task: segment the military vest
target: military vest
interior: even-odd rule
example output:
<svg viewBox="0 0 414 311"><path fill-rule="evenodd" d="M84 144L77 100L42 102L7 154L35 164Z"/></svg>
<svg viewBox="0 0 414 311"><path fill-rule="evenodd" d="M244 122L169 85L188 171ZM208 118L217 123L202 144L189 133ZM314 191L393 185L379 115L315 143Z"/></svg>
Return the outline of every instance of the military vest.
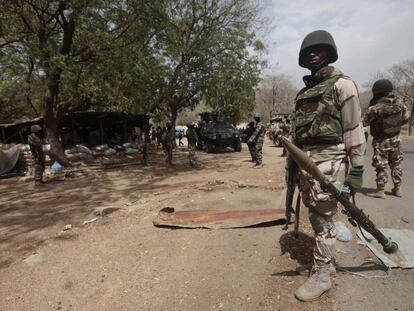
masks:
<svg viewBox="0 0 414 311"><path fill-rule="evenodd" d="M343 134L341 113L340 108L335 101L334 92L334 84L345 75L331 67L326 67L325 72L320 73L317 78L320 82L304 88L299 93L296 98L295 114L294 115L295 139L296 143L305 145L320 144L326 143L328 144L341 143Z"/></svg>
<svg viewBox="0 0 414 311"><path fill-rule="evenodd" d="M389 138L394 136L399 135L401 128L403 124L403 107L396 101L394 96L389 96L380 99L376 104L381 106L377 107L379 111L379 117L370 123L371 134L373 137L381 139Z"/></svg>

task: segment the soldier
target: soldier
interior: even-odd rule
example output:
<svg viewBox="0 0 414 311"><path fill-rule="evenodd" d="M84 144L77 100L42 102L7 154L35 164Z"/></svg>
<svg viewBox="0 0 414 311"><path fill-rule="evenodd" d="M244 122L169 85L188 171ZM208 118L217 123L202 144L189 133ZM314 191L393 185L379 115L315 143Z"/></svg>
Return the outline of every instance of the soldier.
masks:
<svg viewBox="0 0 414 311"><path fill-rule="evenodd" d="M28 141L32 154L34 158L34 172L35 185L38 186L44 184L43 177L45 166L45 157L43 151L43 142L40 133L42 132L42 128L38 125L34 125L30 128L32 133L28 137Z"/></svg>
<svg viewBox="0 0 414 311"><path fill-rule="evenodd" d="M251 121L245 131L246 138L245 142L246 141L251 157L252 162L255 162L255 150L254 143L249 143L249 140L255 130L254 123L255 122Z"/></svg>
<svg viewBox="0 0 414 311"><path fill-rule="evenodd" d="M377 188L376 192L369 195L378 198L386 199L384 189L388 179L387 170L387 166L389 165L394 186L392 190L392 194L398 197L402 197L401 188L402 170L401 163L403 159L403 154L401 148L400 131L402 125L408 122L407 109L400 99L393 94L393 84L388 80L377 80L372 87L373 96L368 109L364 117L364 125L370 125L370 131L373 138L372 144L374 152L372 163L376 171L376 180Z"/></svg>
<svg viewBox="0 0 414 311"><path fill-rule="evenodd" d="M147 124L146 123L143 127L143 145L142 143L143 149L143 158L142 156L143 165L146 166L148 165L148 149L149 145L151 142L150 130L150 126Z"/></svg>
<svg viewBox="0 0 414 311"><path fill-rule="evenodd" d="M255 130L251 136L248 141L248 144L253 144L254 146L254 159L256 163L253 167L254 168L259 168L263 167L262 158L262 150L265 133L265 128L262 122L261 121L260 113L255 113L254 117L255 123L256 121Z"/></svg>
<svg viewBox="0 0 414 311"><path fill-rule="evenodd" d="M311 74L303 78L305 86L297 95L296 99L293 126L293 135L294 143L307 153L322 171L340 190L344 184L351 186L356 189L362 186L363 158L365 142L361 118L361 110L357 88L354 82L335 67L329 65L337 60L337 49L333 38L327 31L319 30L308 34L304 39L301 46L299 56L299 65L310 70ZM299 185L304 205L309 208L309 219L315 234L315 244L313 252L314 262L311 275L304 284L297 289L295 293L296 298L303 301L310 301L314 300L331 288L330 271L334 269L336 233L332 217L337 209L337 202L330 193L323 190L318 182L305 172L301 170ZM346 174L349 163L351 167L348 177Z"/></svg>
<svg viewBox="0 0 414 311"><path fill-rule="evenodd" d="M196 148L198 141L198 136L196 132L194 124L190 123L191 124L187 124L187 130L186 135L188 143L188 153L190 166L195 167L199 166L196 157Z"/></svg>
<svg viewBox="0 0 414 311"><path fill-rule="evenodd" d="M162 138L162 143L165 156L165 163L168 167L172 165L173 140L175 140L175 133L171 123L168 122L166 125L166 129L163 131Z"/></svg>

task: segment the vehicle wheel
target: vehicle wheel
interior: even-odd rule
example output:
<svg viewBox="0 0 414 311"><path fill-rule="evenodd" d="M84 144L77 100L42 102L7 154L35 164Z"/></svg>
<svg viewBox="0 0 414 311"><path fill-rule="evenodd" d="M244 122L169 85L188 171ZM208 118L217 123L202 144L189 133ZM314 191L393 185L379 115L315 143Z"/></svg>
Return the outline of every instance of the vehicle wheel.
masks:
<svg viewBox="0 0 414 311"><path fill-rule="evenodd" d="M241 142L239 141L237 142L236 143L234 147L235 152L241 152L242 148Z"/></svg>
<svg viewBox="0 0 414 311"><path fill-rule="evenodd" d="M211 143L207 143L206 146L206 152L208 153L212 153L214 150L214 145Z"/></svg>

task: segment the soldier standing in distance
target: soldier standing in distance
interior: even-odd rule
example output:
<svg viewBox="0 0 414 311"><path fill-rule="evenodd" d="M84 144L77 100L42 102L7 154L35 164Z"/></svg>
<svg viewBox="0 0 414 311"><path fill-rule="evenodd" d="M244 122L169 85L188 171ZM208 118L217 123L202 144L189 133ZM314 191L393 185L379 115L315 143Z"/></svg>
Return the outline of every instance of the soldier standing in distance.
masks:
<svg viewBox="0 0 414 311"><path fill-rule="evenodd" d="M28 137L28 141L30 149L34 158L34 177L36 186L44 184L43 177L45 166L45 157L43 151L43 141L39 134L42 132L42 128L38 125L34 125L30 128L32 133Z"/></svg>
<svg viewBox="0 0 414 311"><path fill-rule="evenodd" d="M195 129L194 124L190 123L188 124L187 125L187 129L186 134L188 145L188 154L190 166L195 167L199 166L196 157L196 148L198 140L198 136Z"/></svg>
<svg viewBox="0 0 414 311"><path fill-rule="evenodd" d="M246 140L245 140L248 147L252 162L255 162L255 156L254 143L249 143L249 140L255 130L254 123L252 120L248 125L246 131L245 129Z"/></svg>
<svg viewBox="0 0 414 311"><path fill-rule="evenodd" d="M162 143L165 156L165 163L167 166L171 166L172 164L173 141L174 140L175 142L175 133L171 123L167 122L165 131L163 132L162 137Z"/></svg>
<svg viewBox="0 0 414 311"><path fill-rule="evenodd" d="M146 123L143 127L143 158L142 156L143 165L146 166L148 165L148 151L149 145L151 142L150 130L150 126L147 124Z"/></svg>
<svg viewBox="0 0 414 311"><path fill-rule="evenodd" d="M386 199L384 189L388 179L386 168L389 165L394 186L392 193L398 197L402 197L401 188L402 170L401 163L403 159L403 154L401 148L400 130L402 125L408 122L408 113L406 108L399 98L392 93L393 89L392 83L388 80L377 80L372 87L373 97L370 102L370 106L365 114L363 122L365 126L370 125L370 129L373 140L372 144L374 152L372 163L376 171L376 180L377 188L376 192L369 195L378 198Z"/></svg>
<svg viewBox="0 0 414 311"><path fill-rule="evenodd" d="M254 168L260 168L264 166L262 162L262 149L264 140L265 132L265 128L262 122L261 121L260 113L255 113L254 118L256 124L255 126L255 130L251 136L248 141L248 144L253 144L254 146L254 159L256 163L253 167Z"/></svg>
<svg viewBox="0 0 414 311"><path fill-rule="evenodd" d="M311 74L303 78L305 86L297 95L295 102L293 137L294 143L309 155L319 168L335 185L340 190L344 184L356 189L362 186L363 162L363 156L365 148L365 141L361 119L361 110L357 88L354 82L335 67L329 65L337 60L338 56L334 40L330 33L320 30L308 34L304 39L301 46L299 56L299 65L310 70ZM305 283L298 288L295 293L296 298L303 301L311 301L316 299L331 288L330 271L334 269L336 232L332 217L337 211L337 202L331 194L323 190L318 182L305 172L301 171L299 185L304 205L309 208L309 219L315 234L315 246L313 252L314 262L312 273ZM349 175L345 175L351 165Z"/></svg>

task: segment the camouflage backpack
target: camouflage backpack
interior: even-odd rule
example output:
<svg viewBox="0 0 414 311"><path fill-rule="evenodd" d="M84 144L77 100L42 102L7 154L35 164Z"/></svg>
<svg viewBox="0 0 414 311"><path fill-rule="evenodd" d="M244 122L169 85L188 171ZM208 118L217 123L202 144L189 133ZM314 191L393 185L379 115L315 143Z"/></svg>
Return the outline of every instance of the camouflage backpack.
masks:
<svg viewBox="0 0 414 311"><path fill-rule="evenodd" d="M383 98L379 99L376 105L375 109L379 109L378 110L380 117L374 120L371 124L371 133L373 137L383 139L392 137L397 135L400 133L401 127L403 124L403 118L402 114L403 110L402 104L398 101L397 101L393 95Z"/></svg>
<svg viewBox="0 0 414 311"><path fill-rule="evenodd" d="M312 79L322 81L311 85L310 87L306 87L297 94L294 119L295 137L295 141L299 144L337 143L342 142L342 121L340 108L336 105L334 97L334 85L340 78L345 76L338 70L336 70L332 67L326 67L326 71L318 72Z"/></svg>

